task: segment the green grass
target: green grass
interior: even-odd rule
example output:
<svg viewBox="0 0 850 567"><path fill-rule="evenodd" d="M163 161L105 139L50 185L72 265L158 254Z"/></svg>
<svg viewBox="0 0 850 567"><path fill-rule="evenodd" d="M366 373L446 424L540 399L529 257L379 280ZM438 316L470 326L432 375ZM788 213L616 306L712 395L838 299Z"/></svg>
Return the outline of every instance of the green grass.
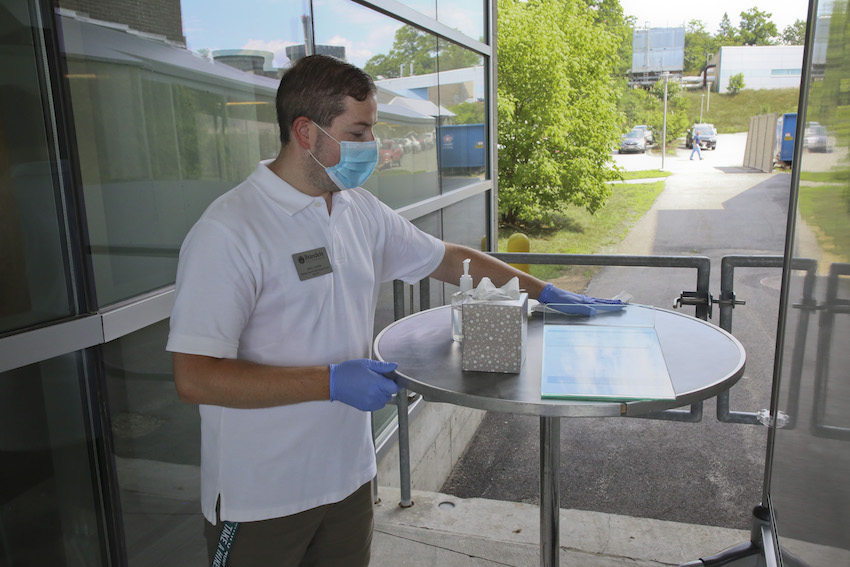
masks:
<svg viewBox="0 0 850 567"><path fill-rule="evenodd" d="M799 194L799 205L801 214L808 224L814 231L822 250L835 258L835 261L850 261L850 231L847 230L850 207L846 185L822 185L820 186L801 186Z"/></svg>
<svg viewBox="0 0 850 567"><path fill-rule="evenodd" d="M654 170L630 171L623 171L622 174L624 180L655 178L668 177L672 172L656 169Z"/></svg>
<svg viewBox="0 0 850 567"><path fill-rule="evenodd" d="M715 93L707 94L703 105L702 122L713 123L719 133L732 133L748 131L750 117L763 114L796 112L799 95L799 89L775 89L755 90L745 89L736 95L722 94ZM702 91L688 91L683 95L691 102L688 112L691 122L699 122Z"/></svg>
<svg viewBox="0 0 850 567"><path fill-rule="evenodd" d="M847 183L850 172L843 169L836 169L838 170L826 171L802 171L800 174L801 181L819 182L828 183Z"/></svg>
<svg viewBox="0 0 850 567"><path fill-rule="evenodd" d="M613 184L612 194L605 206L592 215L582 208L572 207L551 225L529 228L524 231L530 241L530 251L534 253L557 253L580 254L607 253L624 238L633 225L648 211L664 187L663 180L650 183L630 184ZM546 281L567 277L584 283L574 283L571 288L580 291L593 275L595 269L581 266L569 268L545 265L531 265L532 274ZM501 229L499 241L499 251L507 251L507 238L518 230ZM650 171L647 177L660 177L659 172Z"/></svg>

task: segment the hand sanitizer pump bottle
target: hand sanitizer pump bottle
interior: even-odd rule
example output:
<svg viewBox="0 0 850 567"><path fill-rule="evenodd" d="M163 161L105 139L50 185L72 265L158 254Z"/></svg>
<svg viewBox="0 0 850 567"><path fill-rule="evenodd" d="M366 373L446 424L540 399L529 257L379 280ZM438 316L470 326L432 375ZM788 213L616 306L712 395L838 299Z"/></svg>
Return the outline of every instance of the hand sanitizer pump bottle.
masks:
<svg viewBox="0 0 850 567"><path fill-rule="evenodd" d="M451 306L452 312L452 337L454 341L462 341L462 304L471 297L472 285L472 278L469 274L470 259L465 259L463 263L464 272L460 279L459 285L461 290L453 294Z"/></svg>

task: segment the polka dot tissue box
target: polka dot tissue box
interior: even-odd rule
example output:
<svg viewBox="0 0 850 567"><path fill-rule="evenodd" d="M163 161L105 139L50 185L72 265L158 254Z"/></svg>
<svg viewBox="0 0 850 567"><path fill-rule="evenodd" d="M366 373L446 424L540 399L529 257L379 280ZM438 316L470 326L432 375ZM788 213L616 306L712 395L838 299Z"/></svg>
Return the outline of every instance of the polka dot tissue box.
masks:
<svg viewBox="0 0 850 567"><path fill-rule="evenodd" d="M525 360L528 308L528 294L523 292L517 299L483 300L469 300L462 305L463 336L462 343L462 371L472 371L506 373L519 373Z"/></svg>

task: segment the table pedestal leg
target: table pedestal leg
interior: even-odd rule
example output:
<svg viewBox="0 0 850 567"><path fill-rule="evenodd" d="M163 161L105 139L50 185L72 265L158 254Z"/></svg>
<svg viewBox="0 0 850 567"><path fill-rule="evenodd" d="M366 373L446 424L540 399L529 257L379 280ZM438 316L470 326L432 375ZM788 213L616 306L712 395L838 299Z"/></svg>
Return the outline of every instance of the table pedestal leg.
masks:
<svg viewBox="0 0 850 567"><path fill-rule="evenodd" d="M560 510L559 495L560 435L560 417L540 417L540 496L541 500L540 515L541 567L557 567L559 560L559 514Z"/></svg>

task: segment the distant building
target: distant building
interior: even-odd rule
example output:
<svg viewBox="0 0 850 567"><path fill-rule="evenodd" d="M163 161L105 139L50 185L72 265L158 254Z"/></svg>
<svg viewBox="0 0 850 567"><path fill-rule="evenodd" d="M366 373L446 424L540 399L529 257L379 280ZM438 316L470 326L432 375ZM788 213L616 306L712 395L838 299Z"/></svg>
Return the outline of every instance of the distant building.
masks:
<svg viewBox="0 0 850 567"><path fill-rule="evenodd" d="M632 67L629 71L629 79L632 86L642 85L647 86L654 84L667 72L674 77L679 77L683 74L684 64L685 27L673 27L671 28L657 28L635 29L633 35Z"/></svg>
<svg viewBox="0 0 850 567"><path fill-rule="evenodd" d="M342 60L346 60L345 46L321 45L315 45L315 52L316 54L332 56ZM290 65L294 65L299 59L306 57L306 50L304 44L298 44L286 47L286 54L290 61Z"/></svg>
<svg viewBox="0 0 850 567"><path fill-rule="evenodd" d="M745 89L799 88L803 59L803 46L725 46L710 60L709 65L716 64L715 73L714 90L721 93L728 92L728 85L731 77L743 73Z"/></svg>
<svg viewBox="0 0 850 567"><path fill-rule="evenodd" d="M273 66L274 53L268 51L239 49L228 49L226 50L217 50L212 52L212 56L214 60L245 72L276 79L279 78L279 70Z"/></svg>

